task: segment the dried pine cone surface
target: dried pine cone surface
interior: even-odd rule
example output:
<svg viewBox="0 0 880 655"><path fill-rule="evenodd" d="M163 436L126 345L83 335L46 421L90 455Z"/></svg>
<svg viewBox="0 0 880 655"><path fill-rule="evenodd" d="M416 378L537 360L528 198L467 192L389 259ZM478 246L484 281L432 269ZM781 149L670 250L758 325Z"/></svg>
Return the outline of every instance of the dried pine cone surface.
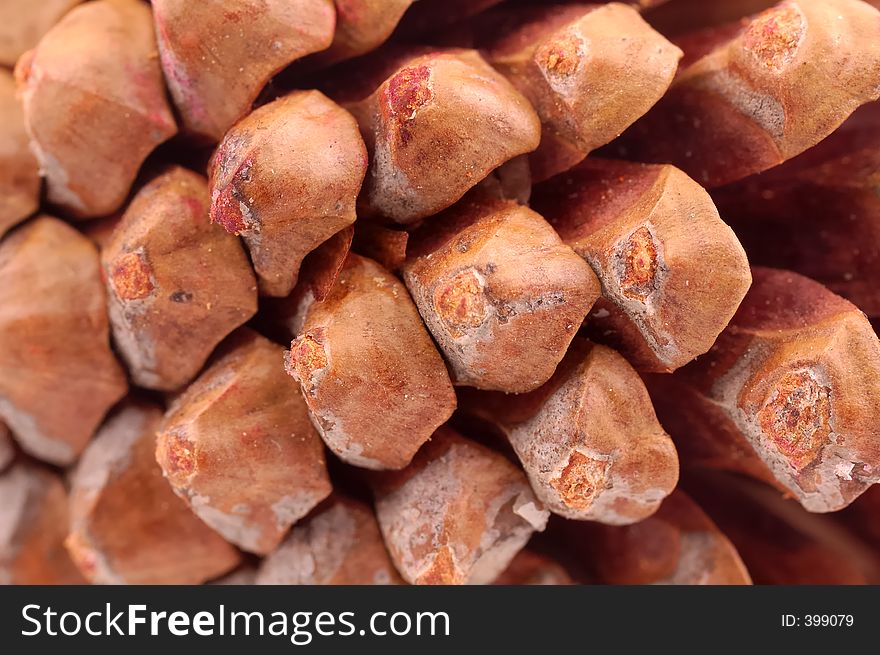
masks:
<svg viewBox="0 0 880 655"><path fill-rule="evenodd" d="M598 1L556 0L45 0L0 2L0 502L0 584L535 585L606 584L880 584L880 170L880 2L861 0Z"/></svg>

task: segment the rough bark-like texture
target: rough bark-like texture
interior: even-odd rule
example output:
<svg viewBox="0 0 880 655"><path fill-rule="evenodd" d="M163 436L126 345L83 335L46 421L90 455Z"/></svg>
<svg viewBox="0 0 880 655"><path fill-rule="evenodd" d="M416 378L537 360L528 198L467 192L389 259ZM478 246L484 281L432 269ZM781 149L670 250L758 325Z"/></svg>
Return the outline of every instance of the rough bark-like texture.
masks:
<svg viewBox="0 0 880 655"><path fill-rule="evenodd" d="M531 155L532 173L537 181L541 181L578 163L591 151L613 140L657 102L672 82L682 52L649 26L634 8L618 3L603 5L578 4L532 7L502 7L481 17L478 42L490 64L509 79L532 103L542 120L542 139L539 149Z"/></svg>
<svg viewBox="0 0 880 655"><path fill-rule="evenodd" d="M212 221L220 223L228 231L242 236L250 251L263 293L272 296L287 296L294 287L303 258L327 239L356 220L355 204L367 167L367 154L355 120L344 110L317 91L300 91L289 95L258 109L234 127L219 146L211 165Z"/></svg>
<svg viewBox="0 0 880 655"><path fill-rule="evenodd" d="M332 489L326 468L323 444L309 418L308 410L298 387L285 373L283 367L283 349L255 333L247 331L233 337L222 355L171 405L159 430L156 457L173 489L205 523L242 549L259 554L268 554L280 543L289 528L329 494Z"/></svg>
<svg viewBox="0 0 880 655"><path fill-rule="evenodd" d="M819 515L806 512L794 499L786 499L775 490L762 484L736 476L714 473L696 478L686 486L733 543L743 559L756 585L787 585L880 584L880 555L875 547L863 541L834 521L835 515Z"/></svg>
<svg viewBox="0 0 880 655"><path fill-rule="evenodd" d="M2 585L31 585L84 584L84 580L66 552L64 542L68 526L68 497L61 480L57 475L32 465L19 464L0 475L0 579Z"/></svg>
<svg viewBox="0 0 880 655"><path fill-rule="evenodd" d="M30 149L21 106L16 96L14 76L0 69L0 238L10 228L36 211L38 207L41 183L37 161Z"/></svg>
<svg viewBox="0 0 880 655"><path fill-rule="evenodd" d="M852 302L871 317L880 317L880 162L880 103L874 102L860 109L838 130L823 142L796 158L770 171L713 191L713 197L720 210L736 231L753 264L788 269L814 279Z"/></svg>
<svg viewBox="0 0 880 655"><path fill-rule="evenodd" d="M876 418L880 413L880 342L866 318L854 305L807 278L779 270L754 268L755 283L731 323L707 355L672 376L654 376L647 382L661 420L676 441L685 466L727 469L760 478L792 494L811 512L828 512L845 507L880 478L880 442Z"/></svg>
<svg viewBox="0 0 880 655"><path fill-rule="evenodd" d="M110 349L106 299L101 279L98 253L89 240L61 221L42 215L14 231L0 245L0 416L12 429L22 448L36 457L57 465L73 464L110 407L126 393L127 385L123 371Z"/></svg>
<svg viewBox="0 0 880 655"><path fill-rule="evenodd" d="M149 182L136 194L102 253L102 260L114 340L136 384L143 387L169 391L177 389L192 380L220 341L254 314L257 308L257 287L253 271L239 240L209 221L210 198L206 179L181 167L172 167Z"/></svg>
<svg viewBox="0 0 880 655"><path fill-rule="evenodd" d="M529 550L521 550L513 559L505 571L494 580L494 585L568 585L573 584L571 577L563 567L553 559Z"/></svg>
<svg viewBox="0 0 880 655"><path fill-rule="evenodd" d="M182 500L174 495L155 459L156 432L162 417L161 409L152 405L128 402L110 418L84 454L72 477L71 504L71 532L66 541L67 548L82 573L93 583L114 584L198 584L226 573L239 563L240 554L193 514Z"/></svg>
<svg viewBox="0 0 880 655"><path fill-rule="evenodd" d="M154 14L162 66L172 96L182 118L183 126L187 131L217 142L234 123L247 114L260 92L271 77L295 60L328 47L332 42L335 23L333 0L239 0L232 5L226 0L153 0Z"/></svg>
<svg viewBox="0 0 880 655"><path fill-rule="evenodd" d="M603 298L588 318L589 336L620 350L639 370L665 372L675 370L707 351L730 320L749 287L751 277L745 253L732 230L721 219L710 197L699 185L673 166L648 166L623 162L588 159L576 168L535 188L532 204L551 223L565 242L590 263L602 283Z"/></svg>
<svg viewBox="0 0 880 655"><path fill-rule="evenodd" d="M649 114L624 135L622 144L627 156L641 161L670 162L680 167L705 186L716 187L777 165L823 140L859 106L880 96L880 12L860 0L787 0L753 18L736 36L683 70L666 95Z"/></svg>
<svg viewBox="0 0 880 655"><path fill-rule="evenodd" d="M749 573L734 546L703 511L681 491L676 491L666 500L655 515L641 522L626 527L613 527L587 523L567 523L570 544L574 544L584 564L593 574L598 582L605 584L746 585L752 582Z"/></svg>
<svg viewBox="0 0 880 655"><path fill-rule="evenodd" d="M285 359L288 372L300 383L314 423L331 450L347 463L373 469L397 469L407 465L417 450L454 411L456 400L447 371L404 286L392 275L373 261L350 254L335 286L324 302L314 302L310 293L301 304L301 329L293 330L298 335Z"/></svg>
<svg viewBox="0 0 880 655"><path fill-rule="evenodd" d="M392 33L403 15L415 0L334 0L336 11L336 25L333 41L329 48L310 57L307 61L308 66L325 66L365 54L381 45Z"/></svg>
<svg viewBox="0 0 880 655"><path fill-rule="evenodd" d="M540 141L540 121L529 103L506 79L491 68L477 52L469 50L449 50L414 57L399 68L368 98L348 106L357 118L371 155L371 167L364 185L363 202L366 212L383 215L399 223L409 223L431 215L453 204L494 169L514 157L534 150Z"/></svg>
<svg viewBox="0 0 880 655"><path fill-rule="evenodd" d="M404 583L393 564L383 541L374 513L370 507L358 501L336 495L318 512L305 521L295 526L281 545L263 561L256 579L256 584L267 585L383 585Z"/></svg>
<svg viewBox="0 0 880 655"><path fill-rule="evenodd" d="M559 238L550 225L537 213L516 203L473 196L429 222L411 236L403 277L424 319L448 361L456 384L515 393L530 391L548 381L601 290L595 275L587 264Z"/></svg>
<svg viewBox="0 0 880 655"><path fill-rule="evenodd" d="M572 345L553 378L542 387L528 394L518 395L472 392L461 395L462 410L489 421L507 437L525 469L537 497L553 512L570 519L591 520L614 525L630 524L654 513L664 498L672 492L678 480L678 457L673 443L658 422L646 390L639 376L621 356L609 348L578 339Z"/></svg>
<svg viewBox="0 0 880 655"><path fill-rule="evenodd" d="M29 0L4 0L0 5L0 65L13 67L20 56L37 44L42 36L53 26L73 7L83 0L40 0L36 2Z"/></svg>
<svg viewBox="0 0 880 655"><path fill-rule="evenodd" d="M22 57L16 69L21 91L26 125L47 186L47 199L72 215L83 218L106 215L119 208L124 201L143 161L155 147L176 133L175 121L168 103L161 69L156 54L156 43L149 6L137 0L99 0L76 7L44 36L34 50Z"/></svg>
<svg viewBox="0 0 880 655"><path fill-rule="evenodd" d="M543 531L549 515L534 496L523 473L500 454L463 438L448 428L442 428L418 454L411 465L403 471L379 474L374 478L378 521L387 546L398 570L406 581L413 584L485 584L491 582L504 571L535 530Z"/></svg>

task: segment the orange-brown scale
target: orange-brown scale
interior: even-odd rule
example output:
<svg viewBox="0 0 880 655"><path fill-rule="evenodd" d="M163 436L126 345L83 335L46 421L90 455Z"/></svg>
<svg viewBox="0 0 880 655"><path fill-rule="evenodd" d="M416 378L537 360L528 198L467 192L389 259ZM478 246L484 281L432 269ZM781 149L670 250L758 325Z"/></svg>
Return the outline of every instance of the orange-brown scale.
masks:
<svg viewBox="0 0 880 655"><path fill-rule="evenodd" d="M743 47L752 53L768 68L778 71L793 59L806 30L804 18L798 8L792 5L783 5L764 12L751 23L743 36Z"/></svg>
<svg viewBox="0 0 880 655"><path fill-rule="evenodd" d="M311 334L305 334L293 341L290 350L287 354L285 365L288 372L310 390L314 388L313 376L327 367L329 362L326 351L322 343Z"/></svg>
<svg viewBox="0 0 880 655"><path fill-rule="evenodd" d="M399 127L399 137L401 145L405 146L409 143L411 135L407 125L415 116L417 110L429 103L433 96L430 86L431 73L428 66L422 65L414 67L404 68L390 79L386 88L385 95L390 117L398 121Z"/></svg>
<svg viewBox="0 0 880 655"><path fill-rule="evenodd" d="M775 386L774 390L757 415L761 429L795 468L800 471L814 461L828 440L831 430L831 389L821 384L807 369L787 372Z"/></svg>
<svg viewBox="0 0 880 655"><path fill-rule="evenodd" d="M196 456L194 444L185 437L174 432L169 439L159 442L164 445L164 449L160 444L160 452L156 454L162 463L163 469L171 480L177 486L184 486L186 482L196 471Z"/></svg>
<svg viewBox="0 0 880 655"><path fill-rule="evenodd" d="M219 224L230 233L238 235L247 230L257 228L250 204L246 202L245 194L240 187L241 184L251 182L251 171L253 167L253 160L249 157L239 166L228 185L219 192L215 192L210 211L211 221ZM222 168L225 154L245 146L250 140L231 138L229 144L221 147L221 152L217 155L216 160Z"/></svg>
<svg viewBox="0 0 880 655"><path fill-rule="evenodd" d="M573 509L580 510L588 510L595 497L607 484L608 463L591 458L579 452L574 452L569 459L567 466L562 471L559 477L550 481L551 486L556 489L564 503Z"/></svg>
<svg viewBox="0 0 880 655"><path fill-rule="evenodd" d="M439 285L434 293L434 305L438 315L449 327L457 332L465 329L478 327L485 321L487 310L483 284L477 272L471 268L458 273L451 279Z"/></svg>
<svg viewBox="0 0 880 655"><path fill-rule="evenodd" d="M622 293L628 298L644 302L653 290L658 269L658 257L657 246L651 233L646 227L641 227L628 237L621 251L621 256L623 268L620 283Z"/></svg>
<svg viewBox="0 0 880 655"><path fill-rule="evenodd" d="M548 42L536 52L535 57L538 64L552 75L563 77L569 76L576 72L582 58L582 46L578 38L571 34L566 35Z"/></svg>
<svg viewBox="0 0 880 655"><path fill-rule="evenodd" d="M444 546L439 551L433 560L431 566L417 579L417 584L426 585L439 585L460 584L463 582L462 577L458 569L455 565L452 549L448 546Z"/></svg>
<svg viewBox="0 0 880 655"><path fill-rule="evenodd" d="M111 275L114 289L121 300L130 301L146 298L154 291L154 285L152 279L152 269L143 253L134 252L122 255L113 263Z"/></svg>
<svg viewBox="0 0 880 655"><path fill-rule="evenodd" d="M221 224L225 230L231 234L239 235L249 228L242 215L240 201L236 198L233 190L227 187L218 196L211 207L211 222Z"/></svg>

